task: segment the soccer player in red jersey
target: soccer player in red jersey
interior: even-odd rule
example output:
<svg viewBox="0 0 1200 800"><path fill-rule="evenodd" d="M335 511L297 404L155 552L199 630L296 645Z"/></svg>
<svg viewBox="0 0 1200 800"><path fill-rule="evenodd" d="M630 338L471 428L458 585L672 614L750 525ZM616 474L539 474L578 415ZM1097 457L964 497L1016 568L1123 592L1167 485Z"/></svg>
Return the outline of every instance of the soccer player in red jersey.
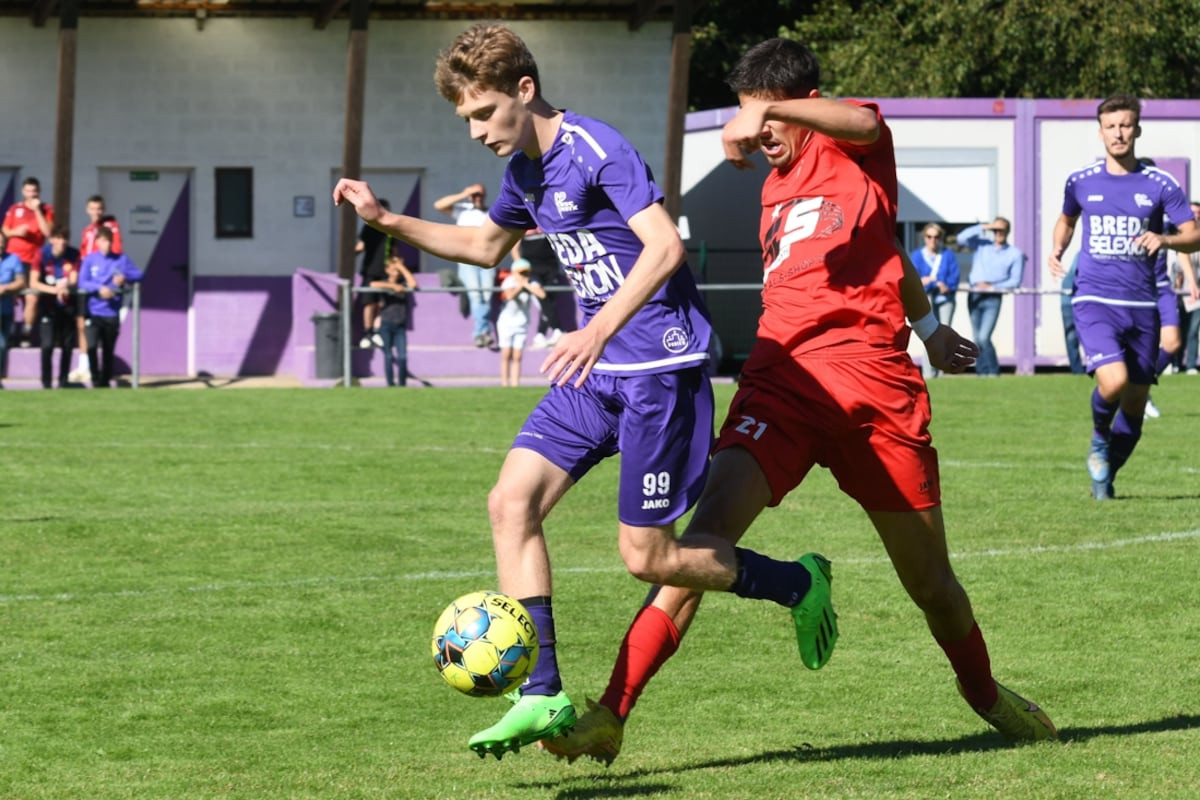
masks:
<svg viewBox="0 0 1200 800"><path fill-rule="evenodd" d="M22 184L22 199L7 210L2 225L4 234L8 237L7 252L18 256L28 273L40 258L41 250L47 239L54 220L53 206L42 201L40 195L40 183L36 177L26 177ZM28 345L31 336L37 308L36 298L29 296L23 300L22 335L24 345Z"/></svg>
<svg viewBox="0 0 1200 800"><path fill-rule="evenodd" d="M756 339L716 444L707 483L680 546L708 545L721 553L734 544L764 508L777 505L817 463L831 470L843 491L863 507L882 540L904 588L924 614L931 633L947 655L968 705L1011 740L1054 739L1057 731L1042 710L994 681L986 646L967 597L949 562L942 515L937 457L929 435L930 403L920 372L906 353L910 319L936 365L954 373L970 363L978 349L935 321L916 271L895 243L897 180L891 133L874 104L821 98L817 89L819 69L815 56L800 43L775 38L748 50L728 78L742 106L721 135L727 159L740 168L750 166L748 155L761 151L772 169L763 186L760 234L764 258L763 310ZM606 693L579 720L573 732L543 741L544 748L571 761L583 754L609 764L619 751L626 717L650 678L674 651L697 609L700 593L661 586L635 618L623 642ZM809 668L821 667L838 635L833 624L819 663L800 654Z"/></svg>

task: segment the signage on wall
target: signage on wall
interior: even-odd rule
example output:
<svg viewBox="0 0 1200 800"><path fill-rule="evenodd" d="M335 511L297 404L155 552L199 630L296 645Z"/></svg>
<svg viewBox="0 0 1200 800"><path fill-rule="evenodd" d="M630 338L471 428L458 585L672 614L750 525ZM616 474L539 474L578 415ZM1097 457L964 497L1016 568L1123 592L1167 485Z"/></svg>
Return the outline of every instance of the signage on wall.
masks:
<svg viewBox="0 0 1200 800"><path fill-rule="evenodd" d="M159 180L159 173L155 171L140 170L142 171L129 171L129 180L132 182L151 182Z"/></svg>
<svg viewBox="0 0 1200 800"><path fill-rule="evenodd" d="M157 206L149 204L139 204L131 209L128 216L130 234L157 235L161 229L161 213Z"/></svg>

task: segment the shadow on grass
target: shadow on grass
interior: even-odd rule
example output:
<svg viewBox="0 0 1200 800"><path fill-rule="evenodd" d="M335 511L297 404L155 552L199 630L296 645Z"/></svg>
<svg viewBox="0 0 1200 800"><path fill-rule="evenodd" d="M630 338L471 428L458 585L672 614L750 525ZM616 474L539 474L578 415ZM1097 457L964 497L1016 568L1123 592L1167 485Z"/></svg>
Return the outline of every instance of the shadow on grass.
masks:
<svg viewBox="0 0 1200 800"><path fill-rule="evenodd" d="M798 764L858 759L893 759L921 756L984 752L1008 749L1012 746L995 732L983 732L959 738L935 741L897 740L842 745L820 748L807 743L781 750L768 751L758 755L705 761L666 768L634 770L626 773L584 773L577 776L595 782L592 786L561 787L562 781L519 784L524 788L551 789L558 787L557 800L600 800L604 798L648 797L670 794L680 788L644 780L654 776L762 764L794 762ZM1059 729L1060 742L1080 742L1101 736L1125 736L1200 728L1200 714L1180 714L1156 720L1124 724Z"/></svg>

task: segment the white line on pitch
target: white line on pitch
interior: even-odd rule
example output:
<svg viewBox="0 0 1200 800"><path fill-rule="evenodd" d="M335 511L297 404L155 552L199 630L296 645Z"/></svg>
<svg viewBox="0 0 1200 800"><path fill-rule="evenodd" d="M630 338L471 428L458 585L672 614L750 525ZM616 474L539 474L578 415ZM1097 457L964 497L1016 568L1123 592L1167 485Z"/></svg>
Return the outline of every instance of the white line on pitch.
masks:
<svg viewBox="0 0 1200 800"><path fill-rule="evenodd" d="M293 588L311 586L332 586L377 583L395 583L472 578L489 578L494 576L494 570L437 571L379 576L323 577L301 578L282 581L232 581L203 584L180 588L137 589L87 593L69 592L46 594L33 593L0 595L0 605L45 601L62 602L112 598L135 598L166 594L218 592L245 589ZM1190 531L1161 533L1104 542L1100 541L1061 545L1044 545L1016 548L994 548L977 551L966 551L950 554L953 560L1106 550L1148 544L1182 541L1200 538L1200 528ZM624 572L624 567L567 567L554 570L560 574L594 574ZM886 556L836 558L839 564L870 564L889 563Z"/></svg>

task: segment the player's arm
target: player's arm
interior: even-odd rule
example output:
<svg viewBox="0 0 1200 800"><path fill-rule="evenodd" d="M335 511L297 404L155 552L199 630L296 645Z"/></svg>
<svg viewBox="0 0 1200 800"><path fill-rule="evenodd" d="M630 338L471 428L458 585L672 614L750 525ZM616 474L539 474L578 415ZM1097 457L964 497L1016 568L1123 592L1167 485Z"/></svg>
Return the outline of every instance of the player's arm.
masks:
<svg viewBox="0 0 1200 800"><path fill-rule="evenodd" d="M937 321L920 276L907 253L897 241L896 249L904 265L904 272L900 287L901 298L906 316L923 342L931 364L938 369L950 373L959 373L973 365L978 355L978 347L974 342L961 336L952 328Z"/></svg>
<svg viewBox="0 0 1200 800"><path fill-rule="evenodd" d="M1048 259L1048 266L1051 274L1055 279L1060 280L1065 276L1067 269L1063 264L1061 259L1069 246L1073 237L1078 217L1077 215L1068 215L1064 213L1056 221L1052 237L1052 246L1050 255Z"/></svg>
<svg viewBox="0 0 1200 800"><path fill-rule="evenodd" d="M1146 249L1148 253L1153 254L1164 247L1183 253L1191 253L1200 250L1200 226L1193 220L1189 220L1180 224L1176 233L1168 235L1147 231L1136 238L1135 242Z"/></svg>
<svg viewBox="0 0 1200 800"><path fill-rule="evenodd" d="M344 202L352 203L359 217L370 226L436 256L449 260L474 264L490 268L496 265L512 248L523 232L501 228L489 218L479 227L432 222L392 212L382 207L366 182L341 178L334 189L332 197L336 206Z"/></svg>
<svg viewBox="0 0 1200 800"><path fill-rule="evenodd" d="M563 334L543 363L540 370L552 381L562 386L577 373L574 387L581 386L602 354L606 344L670 278L686 259L686 250L675 225L661 204L654 202L628 219L628 226L643 244L643 250L627 274L624 283L581 330Z"/></svg>
<svg viewBox="0 0 1200 800"><path fill-rule="evenodd" d="M750 168L754 165L746 157L761 148L763 129L768 121L780 122L818 132L837 140L860 145L871 144L877 140L880 131L879 116L871 108L817 96L815 92L811 97L779 100L748 98L744 100L737 114L725 126L722 132L722 143L726 159L740 169Z"/></svg>

